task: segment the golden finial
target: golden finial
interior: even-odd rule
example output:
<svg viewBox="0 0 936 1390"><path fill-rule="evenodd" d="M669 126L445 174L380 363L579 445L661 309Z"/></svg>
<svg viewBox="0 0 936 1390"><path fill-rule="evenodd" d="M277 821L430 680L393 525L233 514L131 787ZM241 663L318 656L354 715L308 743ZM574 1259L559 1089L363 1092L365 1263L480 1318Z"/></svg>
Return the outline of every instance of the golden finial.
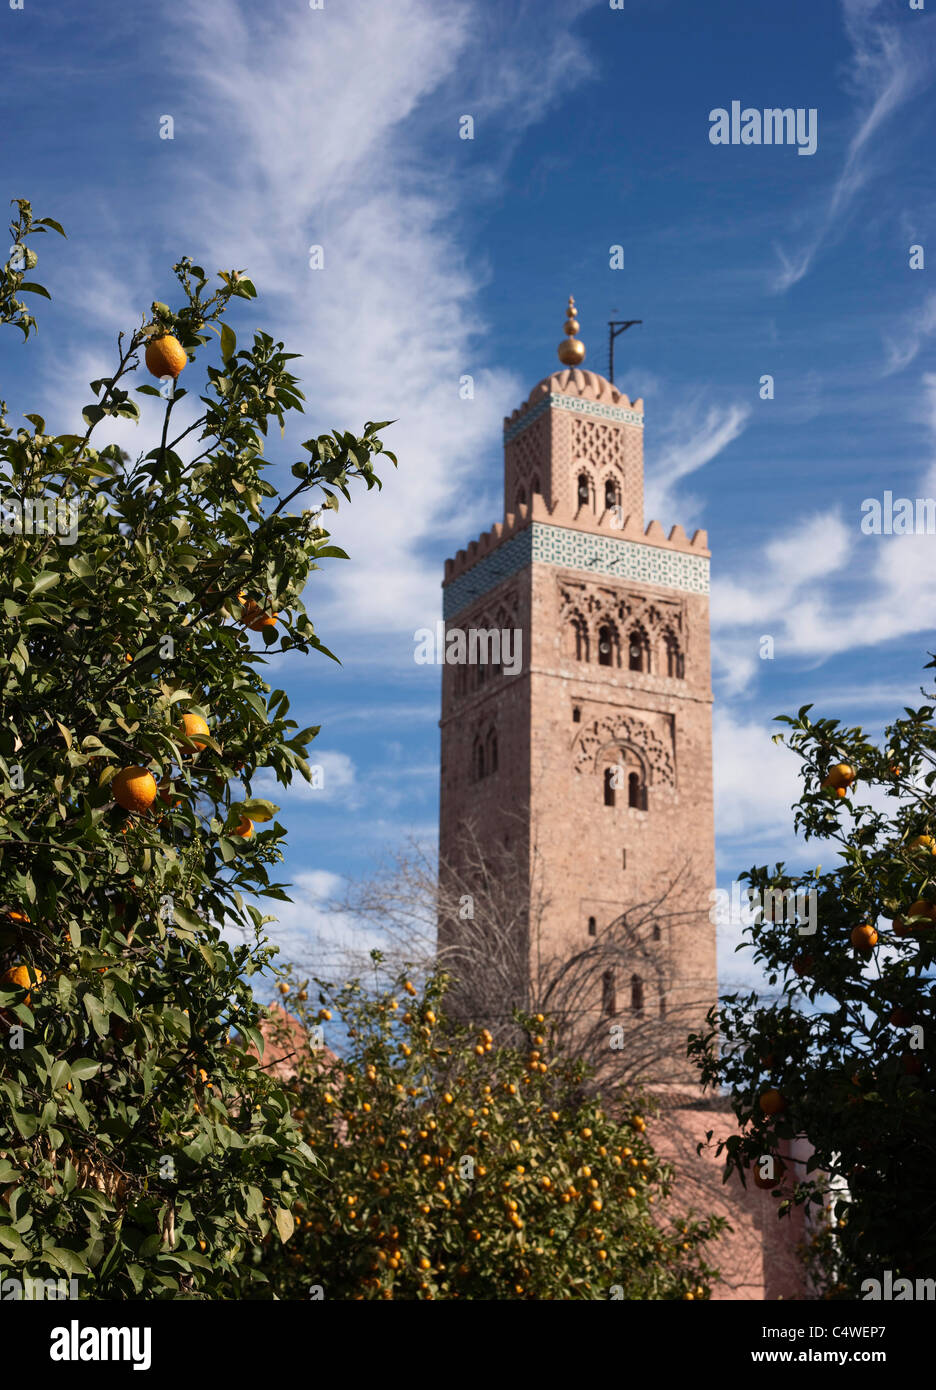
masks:
<svg viewBox="0 0 936 1390"><path fill-rule="evenodd" d="M567 317L563 327L568 337L560 343L557 350L560 361L565 365L571 367L578 366L583 361L586 354L585 345L575 335L579 332L580 325L576 317L574 299L571 295L568 300Z"/></svg>

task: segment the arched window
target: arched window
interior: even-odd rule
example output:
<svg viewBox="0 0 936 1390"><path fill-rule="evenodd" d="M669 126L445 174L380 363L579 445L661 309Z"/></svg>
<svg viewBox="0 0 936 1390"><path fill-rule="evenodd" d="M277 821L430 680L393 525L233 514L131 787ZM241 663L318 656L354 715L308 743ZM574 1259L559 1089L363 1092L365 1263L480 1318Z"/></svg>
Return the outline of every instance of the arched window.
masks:
<svg viewBox="0 0 936 1390"><path fill-rule="evenodd" d="M668 632L665 637L667 664L667 675L672 678L684 679L684 658L677 639L673 633Z"/></svg>
<svg viewBox="0 0 936 1390"><path fill-rule="evenodd" d="M604 804L611 807L615 807L615 796L616 790L614 778L615 770L614 766L609 766L604 769Z"/></svg>
<svg viewBox="0 0 936 1390"><path fill-rule="evenodd" d="M576 706L577 707L573 707L572 716L572 721L576 723L581 722L581 712L580 708Z"/></svg>
<svg viewBox="0 0 936 1390"><path fill-rule="evenodd" d="M486 764L487 772L490 776L498 771L498 752L497 735L496 730L491 729L488 734L487 738L486 755Z"/></svg>
<svg viewBox="0 0 936 1390"><path fill-rule="evenodd" d="M588 662L589 658L589 639L588 630L584 620L579 616L572 618L575 656L576 660Z"/></svg>
<svg viewBox="0 0 936 1390"><path fill-rule="evenodd" d="M661 931L660 927L658 923L654 923L652 936L654 941L659 941L661 938Z"/></svg>
<svg viewBox="0 0 936 1390"><path fill-rule="evenodd" d="M588 918L588 926L587 924L588 935L593 937L597 935L596 919L593 915Z"/></svg>
<svg viewBox="0 0 936 1390"><path fill-rule="evenodd" d="M516 510L517 510L526 503L526 496L525 489L521 488L517 490L516 499Z"/></svg>
<svg viewBox="0 0 936 1390"><path fill-rule="evenodd" d="M639 772L631 772L628 777L628 804L631 809L647 810L646 788Z"/></svg>
<svg viewBox="0 0 936 1390"><path fill-rule="evenodd" d="M484 747L480 738L476 738L473 750L473 768L475 780L481 780L485 774L485 764Z"/></svg>
<svg viewBox="0 0 936 1390"><path fill-rule="evenodd" d="M534 475L531 486L531 492L533 495L540 494L541 496L541 488L540 481L537 475Z"/></svg>
<svg viewBox="0 0 936 1390"><path fill-rule="evenodd" d="M613 510L618 504L618 494L616 485L613 479L608 479L605 484L605 510Z"/></svg>
<svg viewBox="0 0 936 1390"><path fill-rule="evenodd" d="M660 1009L660 1015L665 1017L666 1011L666 999L664 995L661 990L659 1005Z"/></svg>
<svg viewBox="0 0 936 1390"><path fill-rule="evenodd" d="M631 1009L635 1012L639 1013L643 1011L644 1003L643 981L639 975L634 974L631 978Z"/></svg>
<svg viewBox="0 0 936 1390"><path fill-rule="evenodd" d="M598 665L609 666L614 665L616 641L616 636L611 626L603 625L599 628L598 637Z"/></svg>
<svg viewBox="0 0 936 1390"><path fill-rule="evenodd" d="M642 627L637 626L632 631L629 638L629 670L633 672L650 673L650 657L649 642L646 633Z"/></svg>
<svg viewBox="0 0 936 1390"><path fill-rule="evenodd" d="M603 972L602 981L602 1012L608 1016L613 1016L617 1013L616 1002L615 973L613 968Z"/></svg>
<svg viewBox="0 0 936 1390"><path fill-rule="evenodd" d="M588 475L584 473L578 474L577 489L577 500L579 506L587 506L590 501L590 485Z"/></svg>

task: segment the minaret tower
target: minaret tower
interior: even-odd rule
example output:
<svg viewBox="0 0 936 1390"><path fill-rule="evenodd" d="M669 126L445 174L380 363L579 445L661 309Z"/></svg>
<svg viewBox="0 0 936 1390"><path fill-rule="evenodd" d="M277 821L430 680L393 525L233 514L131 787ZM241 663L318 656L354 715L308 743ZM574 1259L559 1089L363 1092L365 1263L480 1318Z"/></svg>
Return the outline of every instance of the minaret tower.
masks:
<svg viewBox="0 0 936 1390"><path fill-rule="evenodd" d="M708 921L714 861L707 533L643 522L643 405L581 365L586 355L574 302L570 297L558 357L563 366L542 380L504 423L504 519L445 563L444 626L465 632L467 661L443 666L440 853L443 863L458 864L469 822L496 859L507 849L529 867L531 977L551 962L582 951L625 913L634 925L634 961L603 980L588 1008L624 1022L668 1017L689 1005L697 1022L716 998L715 927ZM522 661L493 660L492 634L519 634ZM674 1059L673 1077L686 1075L684 1059Z"/></svg>

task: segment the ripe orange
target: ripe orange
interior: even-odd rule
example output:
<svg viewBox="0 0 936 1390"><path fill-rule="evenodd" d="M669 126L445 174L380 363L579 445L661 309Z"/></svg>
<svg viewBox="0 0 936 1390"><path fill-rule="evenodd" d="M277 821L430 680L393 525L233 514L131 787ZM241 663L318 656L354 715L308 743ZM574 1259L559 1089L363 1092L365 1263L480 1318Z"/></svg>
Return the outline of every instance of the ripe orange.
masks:
<svg viewBox="0 0 936 1390"><path fill-rule="evenodd" d="M20 965L9 968L0 977L0 984L29 990L32 987L37 987L42 984L45 977L42 971L33 966ZM28 1006L31 996L28 992L24 1001Z"/></svg>
<svg viewBox="0 0 936 1390"><path fill-rule="evenodd" d="M936 841L931 835L922 835L916 837L908 843L908 849L912 851L920 850L924 850L932 854L936 854Z"/></svg>
<svg viewBox="0 0 936 1390"><path fill-rule="evenodd" d="M801 978L808 975L814 963L813 956L809 953L804 952L796 956L791 964L795 974Z"/></svg>
<svg viewBox="0 0 936 1390"><path fill-rule="evenodd" d="M857 950L870 951L878 943L878 934L875 928L869 924L863 924L854 928L851 933L851 943Z"/></svg>
<svg viewBox="0 0 936 1390"><path fill-rule="evenodd" d="M769 1176L762 1172L761 1159L755 1160L752 1166L752 1175L755 1186L762 1190L771 1190L779 1184L783 1177L786 1170L785 1165L776 1155L762 1155L772 1159L772 1170L773 1176Z"/></svg>
<svg viewBox="0 0 936 1390"><path fill-rule="evenodd" d="M936 916L936 904L921 899L914 902L908 910L908 917L922 917L928 919L931 923ZM918 922L915 927L908 929L914 931L927 929L928 922Z"/></svg>
<svg viewBox="0 0 936 1390"><path fill-rule="evenodd" d="M254 832L254 824L249 818L245 817L238 824L232 833L233 835L238 836L246 840L250 840L253 836Z"/></svg>
<svg viewBox="0 0 936 1390"><path fill-rule="evenodd" d="M836 790L849 786L855 779L855 770L849 765L842 762L833 766L829 771L823 785Z"/></svg>
<svg viewBox="0 0 936 1390"><path fill-rule="evenodd" d="M266 613L253 599L248 599L242 592L238 597L239 602L243 605L244 609L241 620L244 626L253 631L258 631L268 627L275 627L278 616L278 612Z"/></svg>
<svg viewBox="0 0 936 1390"><path fill-rule="evenodd" d="M151 773L146 769L138 765L131 765L118 773L111 783L112 795L119 806L128 811L141 814L151 807L157 795L157 784Z"/></svg>
<svg viewBox="0 0 936 1390"><path fill-rule="evenodd" d="M781 1093L773 1087L761 1093L758 1104L763 1114L771 1116L780 1113L785 1107L785 1101Z"/></svg>
<svg viewBox="0 0 936 1390"><path fill-rule="evenodd" d="M185 351L175 336L167 333L150 339L145 350L145 364L150 373L160 379L168 375L175 380L187 364L188 358Z"/></svg>
<svg viewBox="0 0 936 1390"><path fill-rule="evenodd" d="M191 740L197 749L202 749L207 745L202 741L195 736L202 734L210 735L209 726L202 716L192 712L188 712L183 715L182 721L179 727L179 732Z"/></svg>
<svg viewBox="0 0 936 1390"><path fill-rule="evenodd" d="M30 924L30 918L25 912L18 910L8 910L5 915L6 919L12 922Z"/></svg>

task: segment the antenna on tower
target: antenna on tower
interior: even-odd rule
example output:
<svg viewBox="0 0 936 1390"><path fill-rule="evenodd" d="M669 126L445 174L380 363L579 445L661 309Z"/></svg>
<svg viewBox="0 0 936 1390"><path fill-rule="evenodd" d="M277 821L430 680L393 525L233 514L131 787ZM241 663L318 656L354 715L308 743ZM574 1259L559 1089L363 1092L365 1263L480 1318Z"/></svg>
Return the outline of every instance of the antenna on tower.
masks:
<svg viewBox="0 0 936 1390"><path fill-rule="evenodd" d="M608 378L612 385L614 384L614 342L617 337L631 327L642 323L642 320L636 320L620 321L612 320L608 322L609 332L609 369ZM619 312L614 308L611 312Z"/></svg>

